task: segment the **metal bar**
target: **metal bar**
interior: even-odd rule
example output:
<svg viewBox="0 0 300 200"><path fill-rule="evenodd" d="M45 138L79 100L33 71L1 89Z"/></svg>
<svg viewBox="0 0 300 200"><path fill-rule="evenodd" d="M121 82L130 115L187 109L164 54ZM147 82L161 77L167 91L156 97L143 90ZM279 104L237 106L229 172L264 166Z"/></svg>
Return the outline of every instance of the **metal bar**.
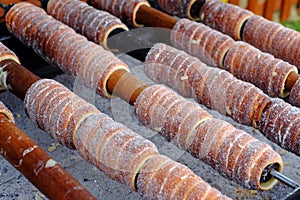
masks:
<svg viewBox="0 0 300 200"><path fill-rule="evenodd" d="M293 180L285 176L279 172L275 170L272 170L270 173L272 176L281 182L294 189L298 188L299 186L300 188L300 184L299 184Z"/></svg>

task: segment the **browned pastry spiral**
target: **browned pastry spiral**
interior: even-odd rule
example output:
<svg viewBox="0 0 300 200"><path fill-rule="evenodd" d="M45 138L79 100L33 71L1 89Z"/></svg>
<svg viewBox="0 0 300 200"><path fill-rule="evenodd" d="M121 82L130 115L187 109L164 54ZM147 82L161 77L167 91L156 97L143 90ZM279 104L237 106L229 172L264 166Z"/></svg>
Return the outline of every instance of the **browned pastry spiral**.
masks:
<svg viewBox="0 0 300 200"><path fill-rule="evenodd" d="M15 123L14 117L10 110L0 101L0 113L5 115L11 122Z"/></svg>
<svg viewBox="0 0 300 200"><path fill-rule="evenodd" d="M298 79L292 88L289 98L289 102L293 105L298 106L296 107L300 107L300 79Z"/></svg>
<svg viewBox="0 0 300 200"><path fill-rule="evenodd" d="M266 190L274 186L277 181L271 178L267 183L261 183L260 178L264 170L268 165L277 163L281 172L283 163L279 155L268 145L256 139L244 132L236 128L224 121L214 119L198 106L198 110L194 103L185 100L162 85L154 85L144 90L138 98L135 104L135 113L140 122L154 130L158 130L168 141L172 141L176 145L183 149L188 151L194 156L201 159L209 164L224 176L237 182L247 188Z"/></svg>
<svg viewBox="0 0 300 200"><path fill-rule="evenodd" d="M272 99L272 103L269 107L263 114L261 119L259 123L259 129L263 131L269 139L275 142L284 148L300 156L300 111L298 107L294 107L280 99Z"/></svg>
<svg viewBox="0 0 300 200"><path fill-rule="evenodd" d="M109 177L120 182L128 185L139 192L145 199L181 199L185 196L192 197L199 195L199 187L195 188L196 185L202 185L201 189L212 190L209 194L213 197L224 199L230 199L224 196L217 190L210 186L197 176L187 167L174 161L167 157L160 155L154 144L137 135L125 127L113 121L104 114L98 114L90 117L82 123L75 136L76 146L82 156L87 160L95 165L105 173ZM192 184L188 194L186 191L188 183ZM167 161L171 167L165 167L162 163ZM165 181L163 182L158 182L157 179Z"/></svg>
<svg viewBox="0 0 300 200"><path fill-rule="evenodd" d="M192 90L192 94L197 101L202 104L221 113L229 116L239 123L250 125L254 127L258 127L265 136L284 148L299 155L299 150L294 150L298 148L293 139L288 138L290 133L285 132L287 138L284 144L282 144L282 139L274 139L273 134L278 134L269 128L275 126L275 124L269 124L266 121L269 112L275 112L274 116L280 115L279 111L283 111L283 108L289 109L299 113L299 109L293 108L288 104L279 101L279 103L266 95L260 90L251 84L240 81L226 71L214 68L207 67L201 64L185 53L163 44L156 44L149 52L144 65L146 75L153 80L160 83L164 83L180 92L174 81L170 82L169 80L174 80L178 84L183 84L181 79L173 74L164 73L175 69L183 74L186 84L185 86ZM247 55L251 58L249 63L244 59L240 61L237 58L234 62L244 63L245 69L251 68L251 63L258 62L255 56L250 55L258 51L257 49L249 51L246 48ZM291 91L290 102L296 105L299 100L299 79ZM286 117L282 116L276 125L276 130L282 129L279 127L284 127L288 126L290 120L288 116L289 112ZM182 62L172 64L169 58L173 58L175 55L186 59ZM256 74L259 76L267 70L262 67L261 69L256 69ZM297 133L298 128L294 126L292 138L295 138ZM160 74L164 75L165 79L158 79ZM280 103L282 108L277 108L275 105ZM270 54L262 54L266 56L266 62ZM273 75L273 83L277 81ZM273 122L275 119L271 117L270 121ZM286 63L279 60L279 63ZM249 79L254 78L249 75Z"/></svg>
<svg viewBox="0 0 300 200"><path fill-rule="evenodd" d="M171 32L171 41L174 46L187 52L192 55L196 56L208 65L217 66L225 69L240 79L252 83L261 89L271 97L285 97L290 93L285 90L285 83L288 76L294 72L298 72L296 67L286 62L275 58L271 55L264 53L248 44L244 42L235 42L232 40L227 40L223 34L216 31L212 30L204 25L184 19L178 21ZM201 33L192 35L197 32L197 30L201 30ZM218 41L222 41L219 44Z"/></svg>
<svg viewBox="0 0 300 200"><path fill-rule="evenodd" d="M214 29L226 34L237 40L241 40L242 30L242 28L245 23L250 17L254 15L253 13L247 10L241 8L232 4L226 4L222 2L219 0L209 0L204 3L200 11L200 21Z"/></svg>
<svg viewBox="0 0 300 200"><path fill-rule="evenodd" d="M97 10L83 2L75 0L50 0L47 5L47 12L55 18L61 21L71 27L75 29L75 31L85 36L90 40L103 46L108 50L107 41L108 37L110 33L117 29L129 30L117 17L116 17L104 11Z"/></svg>
<svg viewBox="0 0 300 200"><path fill-rule="evenodd" d="M58 140L62 144L70 148L75 148L74 143L74 135L83 120L89 116L100 112L97 108L87 103L82 99L77 96L69 90L64 86L53 80L47 79L42 79L31 86L26 93L24 101L26 110L26 112L31 120L35 123L42 129L49 133L52 137Z"/></svg>
<svg viewBox="0 0 300 200"><path fill-rule="evenodd" d="M141 169L148 166L148 160L159 155L158 150L153 143L145 139L125 126L114 121L111 118L97 110L93 105L89 104L56 81L47 79L41 79L32 85L27 92L24 102L26 111L30 119L56 139L62 144L70 148L77 149L82 157L89 162L105 173L105 175L112 179L129 186L134 190L138 191L148 198L151 194L150 191L141 191L137 186L137 178L144 176L139 176ZM186 167L179 167L185 169L184 172L176 175L177 179L172 180L164 185L166 189L171 188L178 183L178 180L184 179L186 174L191 175L194 179L193 183L197 183L205 185L215 192L217 196L221 196L225 199L230 199L222 195L218 190L212 188L200 178L195 175ZM181 197L182 193L178 194L171 192L166 194L165 199L170 199L170 196L175 195ZM185 185L180 185L177 189L182 192L186 189ZM167 180L168 174L165 174L160 177ZM172 161L175 165L182 166L178 163ZM162 187L159 184L155 187ZM0 113L2 108L0 103ZM156 196L151 196L151 200Z"/></svg>
<svg viewBox="0 0 300 200"><path fill-rule="evenodd" d="M142 92L142 93L138 98L135 104L136 114L139 120L146 126L161 133L161 135L169 141L173 141L175 144L183 149L187 149L189 142L189 138L193 133L195 128L201 123L206 120L211 118L213 116L210 115L204 110L195 103L186 100L175 93L166 88L161 85L157 85L146 89L146 92Z"/></svg>
<svg viewBox="0 0 300 200"><path fill-rule="evenodd" d="M150 4L145 0L112 0L108 1L104 0L90 0L90 4L98 9L107 11L116 16L131 26L137 27L141 27L144 25L136 23L136 14L140 7L143 6L150 6Z"/></svg>
<svg viewBox="0 0 300 200"><path fill-rule="evenodd" d="M282 167L283 164L279 155L268 145L254 138L242 131L237 129L228 123L221 120L212 119L206 121L198 126L195 133L192 138L190 147L188 150L192 155L203 160L214 168L218 170L220 174L234 180L247 188L269 189L275 185L277 181L275 179L271 179L267 184L259 182L265 167L272 163L277 163Z"/></svg>
<svg viewBox="0 0 300 200"><path fill-rule="evenodd" d="M136 191L135 181L140 169L149 158L158 155L158 151L155 145L132 131L126 127L114 121L105 114L100 113L86 119L78 129L74 138L76 148L82 157L96 166L109 177L121 183L128 185Z"/></svg>
<svg viewBox="0 0 300 200"><path fill-rule="evenodd" d="M197 176L188 168L186 166L174 161L167 157L162 155L158 155L150 158L141 169L137 178L137 187L140 194L146 199L193 199L197 200L212 199L225 200L229 198L223 195L219 191L212 187Z"/></svg>
<svg viewBox="0 0 300 200"><path fill-rule="evenodd" d="M193 97L200 103L223 114L230 116L240 123L256 126L264 109L270 101L268 96L251 84L238 80L232 75L230 73L220 69L208 67L198 59L165 44L156 44L150 50L145 60L144 69L147 76L158 83L163 83L173 88L185 97Z"/></svg>
<svg viewBox="0 0 300 200"><path fill-rule="evenodd" d="M144 64L145 74L156 82L165 84L173 88L180 93L184 97L192 97L192 92L189 81L189 77L195 75L192 72L206 65L198 59L194 57L188 56L185 52L180 52L172 53L172 48L166 45L160 44L155 44L148 53Z"/></svg>
<svg viewBox="0 0 300 200"><path fill-rule="evenodd" d="M293 72L298 72L297 68L290 64L279 59L274 58L271 54L263 53L254 47L244 42L239 41L241 42L237 42L231 47L226 55L224 62L224 69L228 71L238 78L245 81L252 83L261 89L267 94L272 97L281 97L283 98L289 95L289 92L285 90L285 83L288 76Z"/></svg>
<svg viewBox="0 0 300 200"><path fill-rule="evenodd" d="M230 47L234 44L234 40L228 36L221 33L210 28L209 27L199 23L191 21L187 19L180 19L173 28L171 32L171 39L172 45L178 48L187 52L192 55L197 57L208 65L222 67L225 56Z"/></svg>
<svg viewBox="0 0 300 200"><path fill-rule="evenodd" d="M243 32L243 40L247 42L265 52L267 52L296 66L299 68L300 66L300 62L299 58L300 56L300 52L298 47L300 44L300 33L294 30L285 27L278 23L271 21L259 16L254 15L249 18L245 24Z"/></svg>
<svg viewBox="0 0 300 200"><path fill-rule="evenodd" d="M161 8L165 11L172 15L182 18L188 17L189 19L198 20L199 18L200 17L193 16L191 15L191 11L192 7L196 2L197 4L196 0L175 0L177 1L171 0L158 0L158 3Z"/></svg>
<svg viewBox="0 0 300 200"><path fill-rule="evenodd" d="M160 83L164 83L181 93L182 91L178 89L177 84L183 84L179 77L183 77L186 82L185 86L192 90L193 97L200 103L223 114L230 116L237 122L258 127L265 136L279 145L288 150L293 152L297 151L294 142L288 143L293 140L287 138L286 145L282 145L282 140L274 139L272 131L268 129L269 125L265 123L267 113L272 111L274 101L257 88L251 84L243 82L237 79L229 73L223 70L207 67L188 55L172 47L162 44L156 44L149 52L144 65L146 75L153 80ZM299 80L292 90L290 102L297 105L299 95ZM178 61L180 57L184 58L181 63L172 63L172 59L176 54ZM288 126L289 118L281 117L279 122L281 122ZM177 77L174 73L168 74L173 68L182 73ZM296 113L297 108L293 108L288 104L280 103L284 107L295 110ZM256 69L258 76L264 73L264 68L259 69L261 70ZM276 130L284 125L276 124ZM252 59L251 52L246 54ZM164 80L158 78L163 74ZM236 62L245 62L237 59ZM244 65L247 68L252 65ZM269 81L277 81L273 76L274 79ZM263 54L269 57L269 54ZM275 121L272 117L271 121ZM156 120L161 123L161 120ZM281 61L282 64L286 63ZM173 98L171 102L175 100Z"/></svg>
<svg viewBox="0 0 300 200"><path fill-rule="evenodd" d="M64 71L69 73L74 76L78 76L86 86L95 89L102 97L110 98L113 96L107 91L106 84L111 74L117 70L122 69L129 71L128 66L111 53L105 50L100 46L90 42L84 37L75 33L74 30L60 22L47 15L44 10L26 2L22 3L18 3L10 9L6 16L8 30L24 43L30 47L44 59L57 65Z"/></svg>

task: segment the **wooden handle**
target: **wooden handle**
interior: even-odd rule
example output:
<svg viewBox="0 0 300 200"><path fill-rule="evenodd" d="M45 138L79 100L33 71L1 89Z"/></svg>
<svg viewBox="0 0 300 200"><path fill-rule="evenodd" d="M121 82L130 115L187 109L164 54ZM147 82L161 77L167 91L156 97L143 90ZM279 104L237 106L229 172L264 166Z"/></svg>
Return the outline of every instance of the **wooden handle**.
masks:
<svg viewBox="0 0 300 200"><path fill-rule="evenodd" d="M119 70L117 71L111 75L107 83L107 89L114 95L118 96L124 100L132 105L133 105L139 95L144 89L148 87L147 84L133 76L132 74L124 70Z"/></svg>
<svg viewBox="0 0 300 200"><path fill-rule="evenodd" d="M159 27L163 28L172 29L178 20L175 18L160 11L150 7L146 6L141 6L138 11L136 17L137 22L146 26L153 27Z"/></svg>
<svg viewBox="0 0 300 200"><path fill-rule="evenodd" d="M0 68L4 68L4 71L8 72L7 73L7 78L6 82L9 87L10 90L18 97L23 100L28 89L32 84L40 79L39 77L35 75L24 67L13 60L8 59L1 62L0 63Z"/></svg>
<svg viewBox="0 0 300 200"><path fill-rule="evenodd" d="M0 141L1 155L5 158L33 184L46 196L50 199L97 199L76 180L59 164L55 161L40 147L16 126L3 114L0 114Z"/></svg>

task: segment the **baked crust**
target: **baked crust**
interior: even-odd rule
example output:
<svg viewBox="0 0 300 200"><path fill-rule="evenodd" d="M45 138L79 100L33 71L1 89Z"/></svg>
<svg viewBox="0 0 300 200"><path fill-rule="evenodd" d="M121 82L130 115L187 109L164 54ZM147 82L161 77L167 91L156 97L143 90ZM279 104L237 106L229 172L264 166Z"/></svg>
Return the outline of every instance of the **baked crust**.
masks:
<svg viewBox="0 0 300 200"><path fill-rule="evenodd" d="M145 0L113 0L109 1L101 0L90 0L90 4L99 9L107 11L116 16L129 25L135 27L141 27L144 25L136 23L136 14L141 6L149 6L150 8L150 4Z"/></svg>
<svg viewBox="0 0 300 200"><path fill-rule="evenodd" d="M107 45L107 40L110 33L117 29L129 30L118 18L117 18L107 12L98 10L90 6L83 2L71 0L58 0L60 1L51 0L47 5L47 12L55 18L61 21L74 29L79 33L82 34L90 40L103 46L107 49L110 49Z"/></svg>
<svg viewBox="0 0 300 200"><path fill-rule="evenodd" d="M227 114L237 121L244 124L256 126L263 111L269 102L269 98L260 90L249 83L238 80L228 72L217 68L208 67L203 63L195 58L188 55L172 47L162 44L157 44L152 47L147 56L145 62L145 72L148 77L159 83L163 83L171 87L187 97L194 97L199 103L204 105L209 108L216 110L223 114ZM258 63L260 54L258 50L243 42L238 42L242 45L236 45L228 54L225 64L230 70L238 72L240 70L244 71L245 75L249 80L256 73L258 77L261 73L257 73L259 67L252 67L251 63ZM277 59L272 59L274 70L266 70L267 63L264 65L262 78L268 81L259 81L259 78L254 79L256 83L262 85L270 90L280 91L274 86L281 82L275 76L271 76L273 72L281 68L275 63L283 63ZM249 52L249 56L250 62L245 62L247 57L243 52ZM262 54L268 59L274 58L268 54ZM185 93L185 87L188 87L191 93ZM248 68L253 75L249 76ZM243 67L241 65L245 63L248 64ZM179 71L183 76L178 76ZM244 59L239 60L239 56ZM178 73L173 73L176 69ZM155 127L160 130L161 127ZM269 76L273 77L270 80Z"/></svg>
<svg viewBox="0 0 300 200"><path fill-rule="evenodd" d="M173 28L171 32L171 41L172 45L179 49L183 50L192 55L197 57L206 64L210 66L215 66L223 68L223 62L225 58L226 53L231 47L234 43L234 40L228 36L223 34L208 27L202 24L190 21L187 19L180 19Z"/></svg>
<svg viewBox="0 0 300 200"><path fill-rule="evenodd" d="M259 129L264 132L267 138L276 143L282 147L298 155L300 154L299 143L299 120L300 116L299 112L299 108L294 107L280 99L274 98L276 99L272 99L271 103L263 113L259 122Z"/></svg>
<svg viewBox="0 0 300 200"><path fill-rule="evenodd" d="M26 44L47 61L56 64L65 72L67 72L74 76L78 76L85 85L95 90L97 93L106 98L114 98L107 90L106 85L109 78L116 70L122 69L129 71L128 66L122 62L110 52L106 51L101 47L89 41L84 37L75 33L75 31L62 23L47 15L44 10L26 2L19 3L7 13L7 27L15 36ZM67 9L68 4L71 0L65 1L51 1L51 3L58 3L49 7L53 12L57 11L58 17L62 17L62 19L71 19L70 17L63 13L58 12L59 7L58 4ZM94 9L88 5L86 10L91 15ZM84 31L84 26L81 24L80 28ZM36 12L36 18L31 14ZM78 18L79 22L82 16L81 15ZM19 22L21 18L23 21Z"/></svg>
<svg viewBox="0 0 300 200"><path fill-rule="evenodd" d="M226 4L220 1L216 0L212 0L210 1L206 1L203 5L200 11L200 20L205 24L221 32L230 36L236 40L241 40L242 36L242 28L246 22L250 17L254 15L253 13L245 9L243 9L239 7L232 4Z"/></svg>
<svg viewBox="0 0 300 200"><path fill-rule="evenodd" d="M73 149L75 148L74 143L73 137L82 121L90 115L100 113L95 107L86 103L62 85L57 82L53 80L47 79L41 79L35 83L29 88L27 92L24 100L26 112L31 120L38 125L41 129L45 130L54 138L58 140L58 142L68 147Z"/></svg>
<svg viewBox="0 0 300 200"><path fill-rule="evenodd" d="M213 188L199 177L195 175L192 171L185 166L166 157L161 155L159 155L149 159L141 169L137 181L137 187L140 194L146 199L153 199L154 196L156 200L157 199L174 199L172 198L181 199L205 199L205 197L209 197L209 199L217 199L221 198L228 199L228 198L224 196L217 190Z"/></svg>

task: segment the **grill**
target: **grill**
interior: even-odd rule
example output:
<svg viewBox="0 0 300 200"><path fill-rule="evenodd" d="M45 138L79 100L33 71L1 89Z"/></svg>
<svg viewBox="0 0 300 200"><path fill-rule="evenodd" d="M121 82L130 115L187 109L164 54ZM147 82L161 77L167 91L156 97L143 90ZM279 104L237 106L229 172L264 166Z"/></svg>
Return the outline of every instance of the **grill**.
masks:
<svg viewBox="0 0 300 200"><path fill-rule="evenodd" d="M76 80L69 76L64 74L55 66L48 64L40 58L31 50L22 44L7 31L4 23L0 23L0 41L6 45L17 54L24 66L39 76L44 78L54 78L84 97L88 98L102 111L113 117L115 120L124 124L133 130L154 142L158 147L161 153L188 166L194 172L223 193L235 199L299 199L300 188L294 190L282 184L277 184L272 190L263 192L245 189L233 182L228 180L221 176L213 169L199 160L180 150L171 143L166 142L161 136L139 124L133 113L133 108L123 101L119 99L107 100L94 95L96 91L87 92L79 89L76 84ZM53 158L59 162L78 180L99 199L141 199L140 195L132 191L130 188L109 179L104 174L88 163L82 160L79 155L75 152L57 144L53 139L32 124L24 112L24 107L23 102L7 91L0 93L0 98L15 115L17 125L43 148L48 151ZM45 197L9 164L0 156L0 199L16 199L21 198L36 199ZM223 116L216 112L204 108L216 118L222 119L229 122L238 128L244 130L259 139L269 144L278 152L282 155L283 160L286 165L284 169L283 174L294 179L296 182L300 182L299 165L300 158L291 153L287 152L268 140L256 130L252 128L238 124L231 119ZM125 55L119 54L120 58L131 66L133 72L141 79L148 83L152 83L145 75L140 61Z"/></svg>

